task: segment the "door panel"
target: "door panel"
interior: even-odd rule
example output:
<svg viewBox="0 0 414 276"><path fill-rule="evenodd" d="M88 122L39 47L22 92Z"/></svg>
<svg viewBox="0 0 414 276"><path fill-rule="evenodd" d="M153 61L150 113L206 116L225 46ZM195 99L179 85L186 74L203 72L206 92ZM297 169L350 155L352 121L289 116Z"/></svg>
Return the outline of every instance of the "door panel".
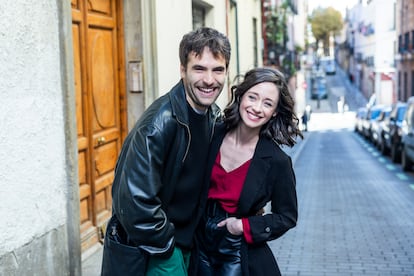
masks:
<svg viewBox="0 0 414 276"><path fill-rule="evenodd" d="M90 69L91 103L92 109L90 114L92 122L91 126L92 130L94 151L94 171L93 178L95 179L95 217L97 225L102 225L109 216L111 208L111 184L113 177L112 171L113 171L118 154L120 134L119 117L119 108L117 76L117 62L116 55L117 51L116 42L116 27L113 20L102 20L101 15L99 16L89 14L88 20L96 24L88 28L88 42ZM96 25L101 23L101 27ZM102 185L96 185L98 183Z"/></svg>
<svg viewBox="0 0 414 276"><path fill-rule="evenodd" d="M82 251L95 244L102 238L101 227L109 219L111 212L111 187L114 174L113 172L121 145L122 125L127 122L121 122L121 118L126 118L121 112L125 112L125 108L121 108L120 98L124 93L124 86L119 80L124 78L122 54L118 49L122 49L120 39L119 28L117 19L122 1L110 0L71 0L72 10L72 24L74 59L74 71L76 102L76 112L78 139L78 164L80 192L80 218Z"/></svg>

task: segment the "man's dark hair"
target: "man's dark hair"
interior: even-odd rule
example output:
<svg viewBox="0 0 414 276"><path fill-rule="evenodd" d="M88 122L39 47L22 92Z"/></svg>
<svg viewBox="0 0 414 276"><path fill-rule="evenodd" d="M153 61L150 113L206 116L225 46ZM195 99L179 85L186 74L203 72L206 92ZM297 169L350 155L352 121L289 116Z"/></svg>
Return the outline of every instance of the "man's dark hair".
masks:
<svg viewBox="0 0 414 276"><path fill-rule="evenodd" d="M294 101L289 91L287 83L283 74L278 70L267 67L252 69L246 73L239 84L232 86L232 99L224 111L224 121L226 124L228 129L234 129L239 123L241 119L239 110L241 99L246 92L252 87L260 83L267 82L275 84L280 94L278 103L276 109L277 115L273 117L261 128L260 135L266 136L274 140L279 144L283 144L292 147L296 142L294 138L298 136L304 138L298 126L299 120L294 111Z"/></svg>
<svg viewBox="0 0 414 276"><path fill-rule="evenodd" d="M198 57L202 54L205 47L208 47L216 59L221 56L225 59L226 63L226 68L227 70L230 61L231 49L230 43L228 38L223 34L214 29L207 27L202 27L183 36L179 46L179 54L180 62L182 66L186 67L188 63L188 57L191 52L194 52Z"/></svg>

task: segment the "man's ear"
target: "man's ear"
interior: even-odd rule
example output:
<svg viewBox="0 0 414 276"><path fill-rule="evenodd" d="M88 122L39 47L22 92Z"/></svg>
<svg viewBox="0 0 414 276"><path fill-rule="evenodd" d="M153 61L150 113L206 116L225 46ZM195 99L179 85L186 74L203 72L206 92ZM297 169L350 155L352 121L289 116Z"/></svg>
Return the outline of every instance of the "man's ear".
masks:
<svg viewBox="0 0 414 276"><path fill-rule="evenodd" d="M182 79L183 77L184 75L185 77L186 69L183 65L182 65L180 65L180 74Z"/></svg>

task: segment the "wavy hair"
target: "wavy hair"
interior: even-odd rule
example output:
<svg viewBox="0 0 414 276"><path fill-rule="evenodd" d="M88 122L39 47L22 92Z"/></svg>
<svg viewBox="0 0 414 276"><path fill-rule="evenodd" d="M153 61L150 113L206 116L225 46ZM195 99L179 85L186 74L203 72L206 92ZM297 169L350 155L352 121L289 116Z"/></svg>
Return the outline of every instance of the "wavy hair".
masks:
<svg viewBox="0 0 414 276"><path fill-rule="evenodd" d="M242 78L241 76L242 81L231 87L232 97L231 95L231 100L224 110L224 121L228 130L235 129L241 120L239 109L242 96L252 87L260 83L267 82L274 83L276 86L280 94L278 103L276 109L277 115L273 117L261 128L260 133L261 136L265 136L273 140L280 145L285 145L292 147L296 142L295 138L298 136L303 138L303 135L299 128L299 120L294 111L294 101L289 91L287 83L283 74L278 70L268 67L250 69Z"/></svg>
<svg viewBox="0 0 414 276"><path fill-rule="evenodd" d="M201 27L184 35L180 43L179 48L179 56L181 65L185 67L187 66L190 53L194 52L196 56L200 56L203 52L205 47L209 48L215 58L222 56L225 60L227 70L230 60L231 50L231 46L228 38L223 34L216 30L212 28L206 27Z"/></svg>

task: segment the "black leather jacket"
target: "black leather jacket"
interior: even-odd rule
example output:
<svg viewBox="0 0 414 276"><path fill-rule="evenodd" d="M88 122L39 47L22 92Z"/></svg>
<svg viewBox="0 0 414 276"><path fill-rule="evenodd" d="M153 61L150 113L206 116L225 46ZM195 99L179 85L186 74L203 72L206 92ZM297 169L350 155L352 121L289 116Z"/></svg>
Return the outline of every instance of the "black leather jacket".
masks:
<svg viewBox="0 0 414 276"><path fill-rule="evenodd" d="M152 254L163 254L169 251L174 244L174 227L166 215L165 211L171 198L184 161L188 153L191 137L188 124L187 103L183 84L181 80L170 92L156 100L144 113L126 138L115 169L115 176L112 189L113 205L113 214L120 222L128 236L129 243L136 246ZM215 104L209 108L208 113L210 117L211 139L214 129L214 124L220 114L219 108Z"/></svg>

